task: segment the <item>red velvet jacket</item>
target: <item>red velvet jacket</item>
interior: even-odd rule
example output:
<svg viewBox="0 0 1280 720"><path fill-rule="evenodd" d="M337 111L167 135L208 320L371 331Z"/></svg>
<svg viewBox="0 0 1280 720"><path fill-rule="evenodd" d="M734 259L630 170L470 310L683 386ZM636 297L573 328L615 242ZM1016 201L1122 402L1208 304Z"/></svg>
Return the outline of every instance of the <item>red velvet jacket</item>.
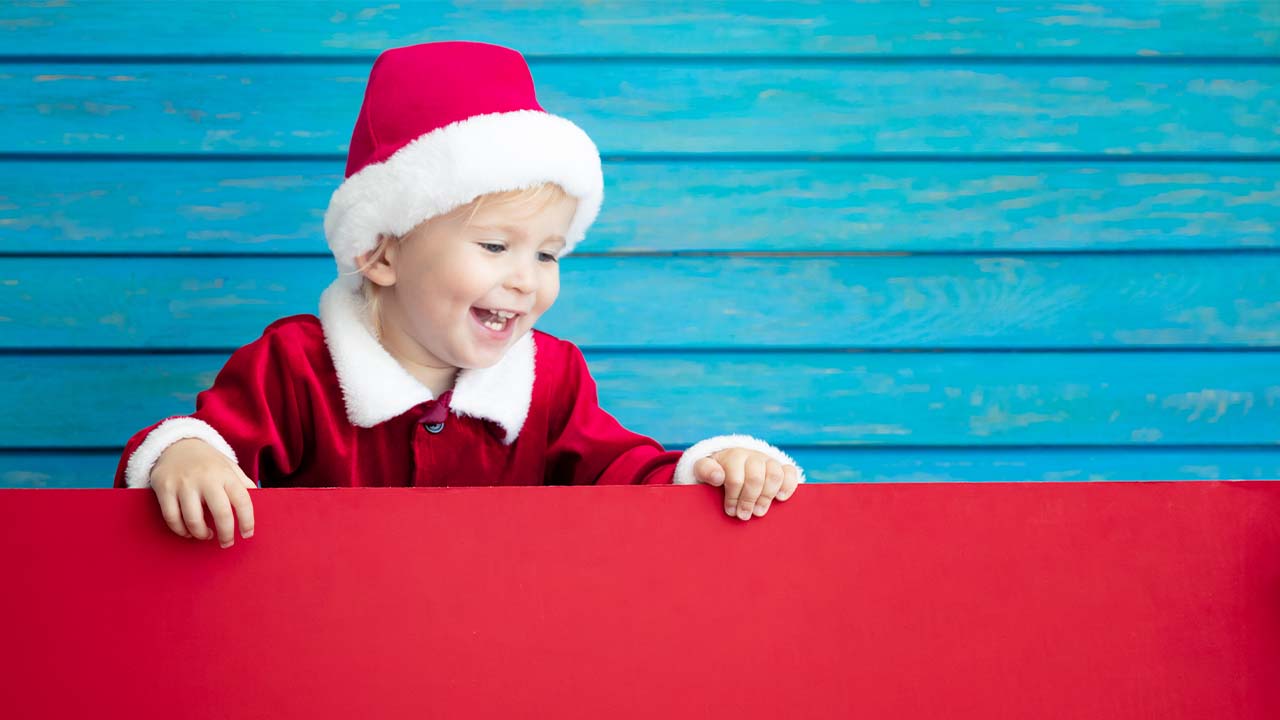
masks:
<svg viewBox="0 0 1280 720"><path fill-rule="evenodd" d="M653 439L631 432L598 405L596 387L580 350L573 344L536 330L519 339L495 367L460 371L449 401L449 412L443 423L420 423L424 411L436 406L435 397L378 344L362 314L360 297L336 282L321 297L320 316L296 315L271 323L260 338L234 352L209 388L198 395L194 415L170 418L139 431L127 442L115 476L115 487L145 487L160 452L181 438L199 437L219 449L262 487L532 485L545 484L693 483L692 462L728 446L756 447L785 463L795 463L778 449L749 436L722 436L702 441L683 453L666 450Z"/></svg>

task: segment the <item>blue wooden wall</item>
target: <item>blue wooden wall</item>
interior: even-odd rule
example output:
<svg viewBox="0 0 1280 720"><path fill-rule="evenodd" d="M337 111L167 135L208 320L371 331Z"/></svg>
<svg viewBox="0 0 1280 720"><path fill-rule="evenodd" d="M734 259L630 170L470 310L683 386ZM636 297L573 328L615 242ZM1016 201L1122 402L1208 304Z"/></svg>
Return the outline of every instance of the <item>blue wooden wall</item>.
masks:
<svg viewBox="0 0 1280 720"><path fill-rule="evenodd" d="M583 125L605 153L606 207L581 252L563 262L564 292L541 326L584 347L607 407L626 424L678 448L717 432L749 432L783 445L820 481L1280 478L1280 3L1273 0L781 3L236 3L205 0L179 3L15 2L0 6L0 486L107 486L126 437L163 416L189 412L228 354L282 315L313 311L333 272L320 225L329 194L340 183L347 142L370 64L379 49L429 40L472 39L515 46L529 57L544 106Z"/></svg>

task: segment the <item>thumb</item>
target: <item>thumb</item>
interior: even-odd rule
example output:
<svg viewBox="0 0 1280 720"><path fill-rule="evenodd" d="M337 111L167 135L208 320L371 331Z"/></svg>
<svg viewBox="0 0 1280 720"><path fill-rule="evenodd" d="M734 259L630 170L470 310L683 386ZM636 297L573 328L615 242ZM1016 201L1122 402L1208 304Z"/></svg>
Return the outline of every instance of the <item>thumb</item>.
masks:
<svg viewBox="0 0 1280 720"><path fill-rule="evenodd" d="M697 461L694 466L693 471L695 479L702 483L718 487L723 484L725 477L724 468L712 457L707 457Z"/></svg>

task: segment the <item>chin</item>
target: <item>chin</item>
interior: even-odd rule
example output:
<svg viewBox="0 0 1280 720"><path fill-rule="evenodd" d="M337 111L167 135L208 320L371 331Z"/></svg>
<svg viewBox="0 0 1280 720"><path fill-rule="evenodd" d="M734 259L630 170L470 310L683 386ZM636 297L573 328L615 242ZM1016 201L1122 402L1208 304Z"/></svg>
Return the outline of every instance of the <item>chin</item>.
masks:
<svg viewBox="0 0 1280 720"><path fill-rule="evenodd" d="M478 362L462 364L457 366L459 370L477 370L484 369L495 366L501 358L499 358L489 363L478 363Z"/></svg>
<svg viewBox="0 0 1280 720"><path fill-rule="evenodd" d="M472 356L469 361L456 366L461 369L482 369L491 367L497 364L505 357L511 346L509 343L499 351L495 352L491 360L487 360L482 356Z"/></svg>

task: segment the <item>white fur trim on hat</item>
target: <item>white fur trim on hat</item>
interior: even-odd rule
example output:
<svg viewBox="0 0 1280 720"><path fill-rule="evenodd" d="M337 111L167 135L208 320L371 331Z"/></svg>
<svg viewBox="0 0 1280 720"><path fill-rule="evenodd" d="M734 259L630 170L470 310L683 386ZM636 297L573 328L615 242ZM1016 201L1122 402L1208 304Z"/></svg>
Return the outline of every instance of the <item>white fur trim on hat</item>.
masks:
<svg viewBox="0 0 1280 720"><path fill-rule="evenodd" d="M131 455L126 466L125 478L126 488L141 488L150 487L150 473L161 455L168 447L182 439L197 438L205 441L233 462L237 462L235 452L226 441L214 428L203 421L192 417L175 417L166 420L151 431Z"/></svg>
<svg viewBox="0 0 1280 720"><path fill-rule="evenodd" d="M384 162L368 165L345 180L332 195L324 220L325 235L342 274L356 271L355 258L374 248L379 234L404 235L421 222L471 202L480 195L530 187L543 182L556 182L579 201L567 235L563 257L581 240L599 212L603 197L603 180L598 149L586 133L569 120L541 111L522 110L475 116L429 132L403 146Z"/></svg>
<svg viewBox="0 0 1280 720"><path fill-rule="evenodd" d="M794 465L798 472L798 481L802 484L805 480L804 471L793 459L776 447L762 440L746 435L725 435L710 438L700 441L685 451L681 456L676 467L673 480L673 484L694 484L698 482L693 471L694 464L699 460L725 449L739 447L758 451L785 465Z"/></svg>

